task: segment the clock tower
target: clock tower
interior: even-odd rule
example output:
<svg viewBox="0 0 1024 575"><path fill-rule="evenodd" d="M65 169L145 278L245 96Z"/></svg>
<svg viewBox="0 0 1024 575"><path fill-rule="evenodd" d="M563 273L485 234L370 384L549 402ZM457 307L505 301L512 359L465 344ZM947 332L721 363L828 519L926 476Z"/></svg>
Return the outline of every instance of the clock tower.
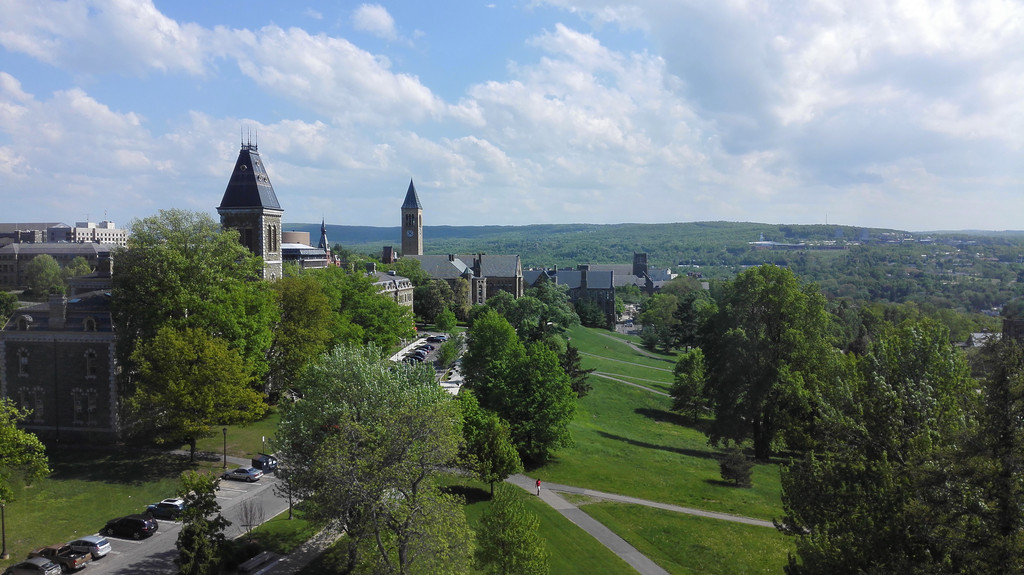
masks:
<svg viewBox="0 0 1024 575"><path fill-rule="evenodd" d="M401 230L402 234L402 256L415 255L423 255L422 207L412 180L411 181L403 204L401 208L402 218Z"/></svg>
<svg viewBox="0 0 1024 575"><path fill-rule="evenodd" d="M262 258L264 263L263 279L275 280L283 276L283 261L281 249L283 210L278 200L255 144L249 142L242 144L240 152L220 205L216 208L220 215L222 228L238 230L241 243L256 255Z"/></svg>

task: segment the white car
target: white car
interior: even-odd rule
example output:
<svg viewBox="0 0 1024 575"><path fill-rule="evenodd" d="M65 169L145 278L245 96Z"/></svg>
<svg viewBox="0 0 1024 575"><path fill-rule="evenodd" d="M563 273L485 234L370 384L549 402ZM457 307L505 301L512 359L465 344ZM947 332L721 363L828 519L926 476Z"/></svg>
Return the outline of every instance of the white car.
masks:
<svg viewBox="0 0 1024 575"><path fill-rule="evenodd" d="M111 546L105 537L91 535L89 536L84 536L68 543L74 551L87 553L91 553L93 560L101 558L111 551Z"/></svg>
<svg viewBox="0 0 1024 575"><path fill-rule="evenodd" d="M221 476L225 479L242 480L250 482L254 482L260 479L263 475L263 471L252 467L240 467L225 473Z"/></svg>

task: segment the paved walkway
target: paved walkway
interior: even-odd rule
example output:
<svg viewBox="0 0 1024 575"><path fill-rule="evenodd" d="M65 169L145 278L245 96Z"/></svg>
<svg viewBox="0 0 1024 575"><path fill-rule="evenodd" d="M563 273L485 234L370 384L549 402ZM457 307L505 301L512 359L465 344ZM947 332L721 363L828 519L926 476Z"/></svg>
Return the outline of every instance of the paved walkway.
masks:
<svg viewBox="0 0 1024 575"><path fill-rule="evenodd" d="M641 553L635 548L602 524L598 522L572 504L558 495L544 483L541 490L541 499L552 507L565 517L588 533L625 561L642 575L669 575L669 573ZM506 481L529 491L535 492L536 479L520 474L509 477Z"/></svg>
<svg viewBox="0 0 1024 575"><path fill-rule="evenodd" d="M592 518L573 504L561 497L556 493L572 493L605 500L645 506L685 514L770 528L775 528L774 524L770 521L692 508L571 486L552 483L542 483L541 499L579 527L583 529L625 561L642 575L668 575L668 572L643 555L635 548L602 524ZM516 485L532 493L536 491L536 479L519 473L508 478L506 482Z"/></svg>
<svg viewBox="0 0 1024 575"><path fill-rule="evenodd" d="M599 372L592 372L592 375L600 377L635 387L636 387L648 392L666 397L670 397L670 394L657 390L632 382L618 378L610 374Z"/></svg>

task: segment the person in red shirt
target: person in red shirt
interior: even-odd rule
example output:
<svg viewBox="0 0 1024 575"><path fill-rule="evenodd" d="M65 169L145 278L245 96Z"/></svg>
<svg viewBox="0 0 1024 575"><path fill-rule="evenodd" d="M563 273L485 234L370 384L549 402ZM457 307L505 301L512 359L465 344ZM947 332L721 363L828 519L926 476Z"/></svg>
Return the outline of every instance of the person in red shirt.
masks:
<svg viewBox="0 0 1024 575"><path fill-rule="evenodd" d="M536 481L537 494L538 496L540 495L541 485L541 480L538 478Z"/></svg>

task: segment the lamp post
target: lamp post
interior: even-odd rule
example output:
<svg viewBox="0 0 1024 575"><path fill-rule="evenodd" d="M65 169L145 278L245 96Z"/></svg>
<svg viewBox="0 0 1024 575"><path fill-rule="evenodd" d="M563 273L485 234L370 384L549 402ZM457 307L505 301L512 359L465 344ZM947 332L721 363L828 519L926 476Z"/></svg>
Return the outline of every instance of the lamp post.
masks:
<svg viewBox="0 0 1024 575"><path fill-rule="evenodd" d="M223 468L225 469L227 468L226 447L226 441L227 427L222 428L223 436Z"/></svg>
<svg viewBox="0 0 1024 575"><path fill-rule="evenodd" d="M0 560L5 560L10 558L6 548L5 514L5 503L0 502L0 539L2 539L2 550L0 550Z"/></svg>

